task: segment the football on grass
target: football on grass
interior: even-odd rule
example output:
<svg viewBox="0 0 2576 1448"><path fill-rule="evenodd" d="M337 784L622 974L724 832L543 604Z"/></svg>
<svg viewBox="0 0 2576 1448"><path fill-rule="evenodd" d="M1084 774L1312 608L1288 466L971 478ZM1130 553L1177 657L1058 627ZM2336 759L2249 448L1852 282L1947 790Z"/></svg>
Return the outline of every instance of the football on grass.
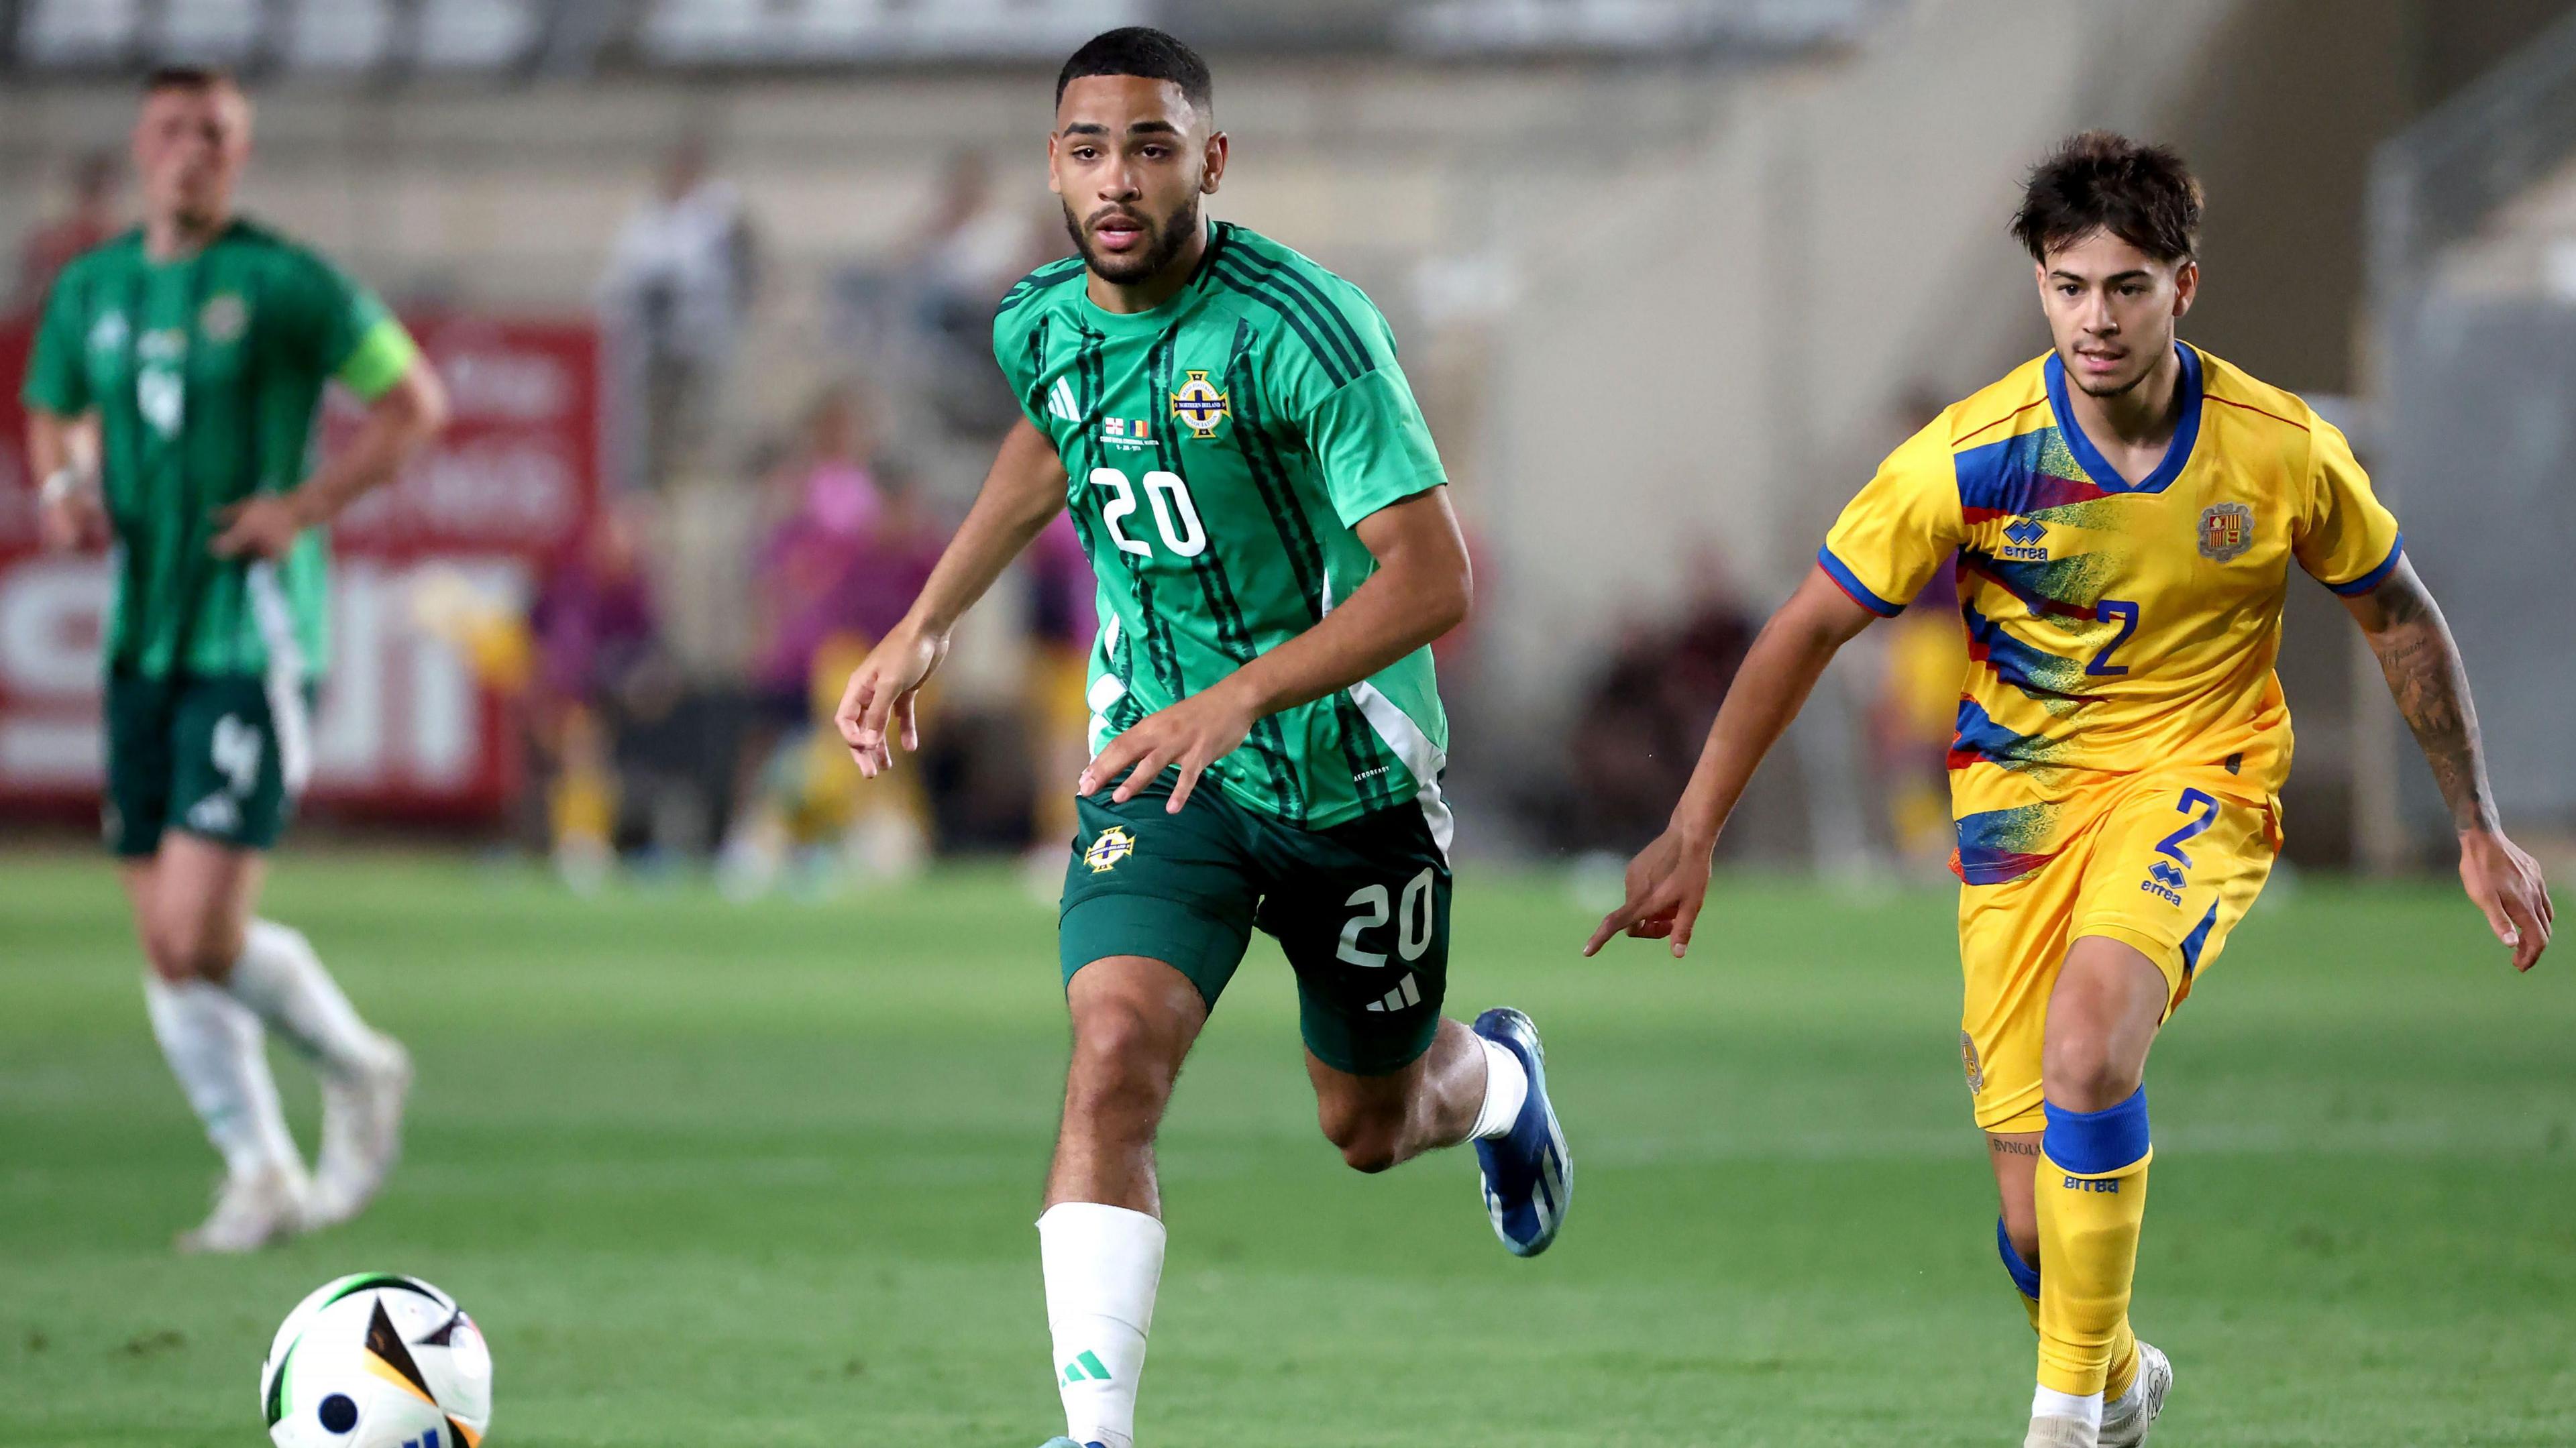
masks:
<svg viewBox="0 0 2576 1448"><path fill-rule="evenodd" d="M260 1400L271 1438L278 1448L477 1448L490 1422L491 1361L479 1328L450 1296L420 1279L392 1273L363 1273L340 1278L313 1292L290 1313L275 1338L260 1377Z"/></svg>

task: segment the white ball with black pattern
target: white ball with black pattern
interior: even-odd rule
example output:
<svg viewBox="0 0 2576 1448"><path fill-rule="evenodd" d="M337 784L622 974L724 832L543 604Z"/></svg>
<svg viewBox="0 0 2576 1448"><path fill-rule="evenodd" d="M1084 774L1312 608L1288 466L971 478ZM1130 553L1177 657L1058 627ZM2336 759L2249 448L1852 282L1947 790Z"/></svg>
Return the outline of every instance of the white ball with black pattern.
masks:
<svg viewBox="0 0 2576 1448"><path fill-rule="evenodd" d="M260 1404L272 1441L279 1448L478 1448L491 1420L491 1360L480 1330L451 1297L426 1281L396 1273L361 1273L340 1278L313 1292L290 1313L273 1340L260 1380Z"/></svg>

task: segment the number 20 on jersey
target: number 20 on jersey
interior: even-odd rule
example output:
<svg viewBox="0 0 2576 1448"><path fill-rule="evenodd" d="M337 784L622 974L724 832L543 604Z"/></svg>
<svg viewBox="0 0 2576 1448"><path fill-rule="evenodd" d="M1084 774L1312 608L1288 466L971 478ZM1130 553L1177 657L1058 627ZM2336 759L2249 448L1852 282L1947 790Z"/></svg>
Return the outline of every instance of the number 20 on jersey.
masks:
<svg viewBox="0 0 2576 1448"><path fill-rule="evenodd" d="M1144 473L1141 485L1164 545L1177 557L1194 558L1205 551L1208 539L1184 479L1167 469ZM1123 524L1139 510L1137 483L1120 470L1101 466L1090 473L1089 483L1112 494L1102 504L1101 516L1113 541L1122 552L1150 558L1155 550L1150 542L1128 536Z"/></svg>

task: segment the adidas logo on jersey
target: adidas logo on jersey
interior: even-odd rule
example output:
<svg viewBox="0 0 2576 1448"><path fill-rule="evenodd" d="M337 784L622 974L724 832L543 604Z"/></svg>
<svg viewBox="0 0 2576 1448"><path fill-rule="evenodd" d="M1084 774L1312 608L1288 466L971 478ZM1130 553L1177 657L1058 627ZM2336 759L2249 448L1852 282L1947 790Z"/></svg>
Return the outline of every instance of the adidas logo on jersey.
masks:
<svg viewBox="0 0 2576 1448"><path fill-rule="evenodd" d="M1081 411L1069 379L1060 376L1049 389L1047 411L1062 420L1079 424L1081 420Z"/></svg>

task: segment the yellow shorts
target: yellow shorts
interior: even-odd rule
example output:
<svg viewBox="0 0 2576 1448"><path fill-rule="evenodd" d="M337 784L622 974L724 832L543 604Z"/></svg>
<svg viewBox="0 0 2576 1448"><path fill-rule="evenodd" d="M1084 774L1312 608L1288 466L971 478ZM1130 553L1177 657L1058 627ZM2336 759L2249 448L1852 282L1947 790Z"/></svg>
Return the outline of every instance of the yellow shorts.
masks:
<svg viewBox="0 0 2576 1448"><path fill-rule="evenodd" d="M2195 768L2119 777L2065 793L2045 805L1998 812L2028 825L2014 851L1987 854L1988 870L1963 869L1959 924L1964 984L1961 1050L1977 1124L1990 1132L2036 1132L2043 1128L2041 1060L2047 1006L2063 959L2074 939L2097 935L2132 945L2157 964L2169 984L2168 1018L2222 949L2230 931L2252 905L2272 867L2280 841L2277 802L2222 771ZM1973 816L1961 819L1963 854L1970 850Z"/></svg>

